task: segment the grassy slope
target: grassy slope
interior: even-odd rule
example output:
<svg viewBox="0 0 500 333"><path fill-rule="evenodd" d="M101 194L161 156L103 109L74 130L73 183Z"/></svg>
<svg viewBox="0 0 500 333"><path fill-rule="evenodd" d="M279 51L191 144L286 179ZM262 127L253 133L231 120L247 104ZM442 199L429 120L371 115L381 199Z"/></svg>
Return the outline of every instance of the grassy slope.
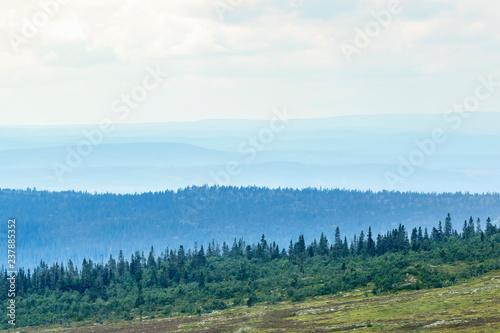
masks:
<svg viewBox="0 0 500 333"><path fill-rule="evenodd" d="M273 305L258 305L251 308L239 307L202 316L177 317L166 319L145 319L141 324L137 321L109 323L104 325L84 324L73 324L72 327L23 328L13 332L65 332L99 333L146 332L150 333L171 332L323 332L349 331L361 329L368 332L404 332L413 331L436 332L500 332L500 270L488 274L448 288L402 292L372 297L368 287L348 293L313 298L300 303L284 303Z"/></svg>

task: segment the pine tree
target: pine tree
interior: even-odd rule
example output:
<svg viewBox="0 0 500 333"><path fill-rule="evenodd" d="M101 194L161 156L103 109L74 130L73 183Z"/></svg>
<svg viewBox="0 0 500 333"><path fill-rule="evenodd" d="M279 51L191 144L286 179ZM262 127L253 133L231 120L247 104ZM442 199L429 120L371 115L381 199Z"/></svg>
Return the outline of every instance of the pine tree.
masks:
<svg viewBox="0 0 500 333"><path fill-rule="evenodd" d="M123 252L121 249L119 252L117 269L118 273L118 274L120 277L124 275L126 271L126 266L124 257Z"/></svg>
<svg viewBox="0 0 500 333"><path fill-rule="evenodd" d="M385 247L383 238L379 233L377 237L376 248L376 253L379 255L381 255L385 253Z"/></svg>
<svg viewBox="0 0 500 333"><path fill-rule="evenodd" d="M467 220L465 220L463 225L462 232L462 236L464 239L469 238L469 229L467 224Z"/></svg>
<svg viewBox="0 0 500 333"><path fill-rule="evenodd" d="M364 233L365 232L361 231L359 236L357 248L357 254L359 255L363 253L364 253L365 245Z"/></svg>
<svg viewBox="0 0 500 333"><path fill-rule="evenodd" d="M453 230L452 221L450 213L448 213L448 214L445 221L444 237L446 238L450 238L452 235Z"/></svg>
<svg viewBox="0 0 500 333"><path fill-rule="evenodd" d="M335 258L338 258L344 255L343 252L343 245L342 241L339 227L337 226L335 230L335 235L333 249L333 253Z"/></svg>
<svg viewBox="0 0 500 333"><path fill-rule="evenodd" d="M488 216L486 223L486 230L485 228L486 235L484 235L488 238L495 234L496 232L495 228L491 222L491 218L489 217Z"/></svg>
<svg viewBox="0 0 500 333"><path fill-rule="evenodd" d="M430 249L430 242L427 228L424 229L424 234L422 242L422 249L425 251L429 251Z"/></svg>
<svg viewBox="0 0 500 333"><path fill-rule="evenodd" d="M417 228L416 227L412 229L411 240L411 245L412 251L417 252L419 249L418 234Z"/></svg>
<svg viewBox="0 0 500 333"><path fill-rule="evenodd" d="M224 240L222 247L222 255L225 257L229 256L229 247L225 241Z"/></svg>
<svg viewBox="0 0 500 333"><path fill-rule="evenodd" d="M299 240L295 245L295 250L296 254L301 254L305 252L306 250L305 240L303 235L301 235L299 236Z"/></svg>
<svg viewBox="0 0 500 333"><path fill-rule="evenodd" d="M269 251L268 245L264 234L261 236L261 240L258 246L257 256L260 258L267 259Z"/></svg>
<svg viewBox="0 0 500 333"><path fill-rule="evenodd" d="M335 230L335 245L340 245L342 242L341 237L340 228L337 226Z"/></svg>
<svg viewBox="0 0 500 333"><path fill-rule="evenodd" d="M328 241L324 233L321 233L319 245L318 251L320 255L328 255L329 249L328 245Z"/></svg>
<svg viewBox="0 0 500 333"><path fill-rule="evenodd" d="M293 242L294 241L290 240L288 254L289 258L292 259L294 258L294 249Z"/></svg>
<svg viewBox="0 0 500 333"><path fill-rule="evenodd" d="M206 262L206 258L203 245L202 245L199 252L198 253L198 262L200 267L201 267L205 266Z"/></svg>
<svg viewBox="0 0 500 333"><path fill-rule="evenodd" d="M367 241L367 254L371 256L375 255L375 242L373 241L372 234L371 226L369 226L368 236Z"/></svg>
<svg viewBox="0 0 500 333"><path fill-rule="evenodd" d="M342 255L343 257L347 257L349 254L349 250L348 245L347 238L345 235L344 240L344 241L342 245Z"/></svg>
<svg viewBox="0 0 500 333"><path fill-rule="evenodd" d="M471 215L469 220L468 231L469 236L471 237L475 235L475 231L474 220Z"/></svg>
<svg viewBox="0 0 500 333"><path fill-rule="evenodd" d="M437 230L434 226L432 229L431 236L431 240L435 242L439 242L439 233L438 228Z"/></svg>
<svg viewBox="0 0 500 333"><path fill-rule="evenodd" d="M153 246L151 246L151 249L148 258L147 263L147 267L156 267L155 255Z"/></svg>
<svg viewBox="0 0 500 333"><path fill-rule="evenodd" d="M186 261L185 255L185 251L183 245L180 245L179 249L177 253L177 264L181 267L183 267L185 264L185 259Z"/></svg>

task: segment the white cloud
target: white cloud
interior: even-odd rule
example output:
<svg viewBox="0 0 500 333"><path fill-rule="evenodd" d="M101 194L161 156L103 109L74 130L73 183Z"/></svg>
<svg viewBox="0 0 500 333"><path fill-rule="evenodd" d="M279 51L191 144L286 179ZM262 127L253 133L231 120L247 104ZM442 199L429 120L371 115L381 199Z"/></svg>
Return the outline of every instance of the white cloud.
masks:
<svg viewBox="0 0 500 333"><path fill-rule="evenodd" d="M466 82L499 67L498 52L500 3L484 0L469 2L454 0L402 2L404 11L393 18L392 23L364 49L352 65L346 63L339 46L355 37L357 27L362 28L372 18L369 13L384 9L387 2L354 0L357 4L350 9L332 8L330 0L323 0L324 6L315 7L309 2L251 0L243 1L221 20L212 5L222 0L194 0L172 1L150 0L73 0L61 6L60 10L36 36L30 39L15 52L9 42L9 33L21 34L25 18L30 20L40 8L38 1L0 0L0 104L6 107L0 110L3 123L94 122L108 112L110 101L141 79L145 67L158 64L170 70L173 76L162 93L152 99L133 119L137 121L165 121L182 118L237 117L245 118L264 114L269 107L277 104L295 106L306 116L322 116L350 113L415 112L443 112L434 102L440 98L446 101L467 86ZM396 91L400 95L379 101L379 96L389 96ZM402 82L411 82L412 89L402 88Z"/></svg>

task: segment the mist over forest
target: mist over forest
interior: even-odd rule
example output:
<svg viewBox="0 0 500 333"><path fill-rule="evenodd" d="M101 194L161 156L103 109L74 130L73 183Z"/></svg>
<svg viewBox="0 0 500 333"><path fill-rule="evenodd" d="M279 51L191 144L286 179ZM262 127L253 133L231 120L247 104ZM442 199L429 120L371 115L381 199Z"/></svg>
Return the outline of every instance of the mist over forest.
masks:
<svg viewBox="0 0 500 333"><path fill-rule="evenodd" d="M17 224L19 263L21 267L34 266L42 260L49 263L73 261L78 262L84 258L98 260L117 254L122 249L127 256L138 250L148 251L152 245L159 251L176 248L182 245L187 248L194 247L195 242L206 245L214 240L222 246L223 242L231 244L243 236L248 242L258 242L263 234L283 248L287 247L292 238L303 235L309 243L323 232L329 238L333 237L336 227L349 237L371 227L374 233L383 233L403 223L408 229L418 226L431 228L451 214L454 228L460 231L464 220L479 218L484 223L489 216L495 226L500 218L500 194L494 194L434 193L353 191L336 189L322 190L311 188L299 190L283 188L235 187L187 187L176 191L151 192L139 194L95 194L71 191L65 192L0 190L0 216L4 219L16 217ZM0 245L3 252L7 250L6 239L2 239Z"/></svg>

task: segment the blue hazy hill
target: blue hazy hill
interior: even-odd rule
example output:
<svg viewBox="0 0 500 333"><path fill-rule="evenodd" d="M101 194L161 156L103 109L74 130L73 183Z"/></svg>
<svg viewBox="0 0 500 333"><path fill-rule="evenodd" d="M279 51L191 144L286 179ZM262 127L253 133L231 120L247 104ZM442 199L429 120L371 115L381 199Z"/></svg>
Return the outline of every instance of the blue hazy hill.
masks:
<svg viewBox="0 0 500 333"><path fill-rule="evenodd" d="M181 245L191 249L196 241L200 246L214 240L220 244L227 241L230 247L234 240L243 237L250 242L259 241L263 233L269 239L278 242L280 248L287 248L291 239L303 234L308 241L319 238L322 231L332 241L337 226L350 237L371 226L374 233L380 233L404 224L410 233L413 226L429 227L429 233L439 220L444 221L448 211L452 215L454 227L460 231L464 220L481 218L483 229L488 216L497 224L500 217L500 194L466 194L460 193L426 194L411 192L380 192L362 191L305 189L301 190L251 187L205 187L190 187L176 191L152 192L137 194L92 194L80 192L57 192L25 190L0 190L0 218L6 220L13 217L17 219L16 233L18 260L22 266L33 266L41 260L48 262L66 262L69 258L79 263L85 257L97 260L117 254L122 249L127 256L136 250L148 251L153 244L158 253L168 248L177 248ZM6 253L6 238L1 238L0 247Z"/></svg>
<svg viewBox="0 0 500 333"><path fill-rule="evenodd" d="M141 124L117 124L112 132L103 136L102 144L92 146L92 152L62 177L57 177L53 163L65 163L69 149L75 151L78 144L86 140L85 131L95 131L99 126L0 127L0 188L32 188L54 190L79 190L127 193L176 189L187 186L221 183L225 185L243 186L254 185L276 187L320 187L381 190L385 189L441 192L446 191L495 192L500 188L500 136L496 128L500 120L500 113L473 113L454 130L455 124L443 115L403 115L347 116L322 119L291 119L283 131L274 133L272 140L255 149L250 140L258 138L261 132L269 128L269 120L211 120L187 123ZM408 161L411 154L421 149L415 142L426 142L438 128L443 130L448 140L438 144L410 174L406 174L396 183L388 181L387 174L400 176L401 159ZM239 163L238 173L226 178L228 164Z"/></svg>

